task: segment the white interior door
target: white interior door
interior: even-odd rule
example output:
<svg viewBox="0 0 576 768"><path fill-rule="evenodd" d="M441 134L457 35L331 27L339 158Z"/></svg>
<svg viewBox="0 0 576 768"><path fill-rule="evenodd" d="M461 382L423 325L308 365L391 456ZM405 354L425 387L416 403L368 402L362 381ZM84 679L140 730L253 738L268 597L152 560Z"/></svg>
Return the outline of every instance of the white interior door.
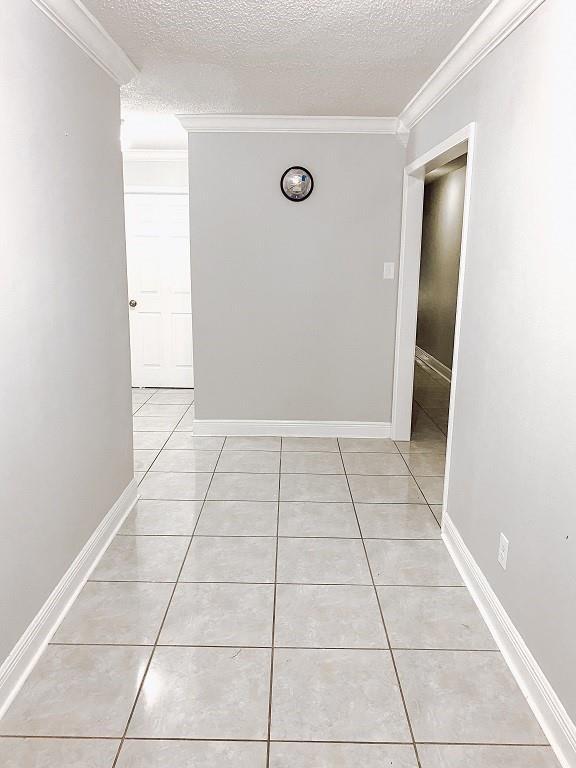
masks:
<svg viewBox="0 0 576 768"><path fill-rule="evenodd" d="M125 198L126 230L132 373L132 384L136 387L193 387L193 361L188 209L188 195L168 193L126 193Z"/></svg>

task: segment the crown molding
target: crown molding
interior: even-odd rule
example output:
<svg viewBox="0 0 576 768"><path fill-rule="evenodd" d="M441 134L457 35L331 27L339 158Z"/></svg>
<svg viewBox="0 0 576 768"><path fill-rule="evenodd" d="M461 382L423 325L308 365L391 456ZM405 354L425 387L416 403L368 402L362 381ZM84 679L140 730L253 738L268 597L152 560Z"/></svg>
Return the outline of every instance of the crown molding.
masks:
<svg viewBox="0 0 576 768"><path fill-rule="evenodd" d="M123 151L123 160L128 161L159 162L167 162L186 161L188 158L188 151L184 149L130 149Z"/></svg>
<svg viewBox="0 0 576 768"><path fill-rule="evenodd" d="M138 69L92 14L77 0L32 0L37 7L55 24L82 50L110 76L120 85L127 83L138 74Z"/></svg>
<svg viewBox="0 0 576 768"><path fill-rule="evenodd" d="M401 112L399 118L400 122L409 130L449 93L451 89L489 54L497 46L546 0L494 0L470 29L448 55Z"/></svg>
<svg viewBox="0 0 576 768"><path fill-rule="evenodd" d="M313 133L396 134L399 128L399 120L395 117L316 116L252 115L226 114L222 115L208 114L181 114L176 116L184 128L189 132L260 132Z"/></svg>

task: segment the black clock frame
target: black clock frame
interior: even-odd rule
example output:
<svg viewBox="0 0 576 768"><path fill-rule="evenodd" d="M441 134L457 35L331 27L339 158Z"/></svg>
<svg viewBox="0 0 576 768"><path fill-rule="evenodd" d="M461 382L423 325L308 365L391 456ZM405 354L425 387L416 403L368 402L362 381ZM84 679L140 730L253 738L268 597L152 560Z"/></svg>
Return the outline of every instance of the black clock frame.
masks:
<svg viewBox="0 0 576 768"><path fill-rule="evenodd" d="M282 194L291 202L302 202L308 199L312 192L314 188L314 179L312 175L308 169L303 166L299 165L293 165L288 168L282 175L280 181L280 186ZM308 192L304 197L298 198L294 198L289 196L284 189L283 184L284 179L286 175L294 169L298 169L308 174L311 183L310 188Z"/></svg>

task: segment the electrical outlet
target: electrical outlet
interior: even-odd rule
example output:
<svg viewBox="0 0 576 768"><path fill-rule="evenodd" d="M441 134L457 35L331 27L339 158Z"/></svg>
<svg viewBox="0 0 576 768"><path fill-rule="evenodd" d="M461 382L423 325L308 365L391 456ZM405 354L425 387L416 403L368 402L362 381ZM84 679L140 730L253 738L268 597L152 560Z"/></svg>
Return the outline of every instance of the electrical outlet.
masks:
<svg viewBox="0 0 576 768"><path fill-rule="evenodd" d="M509 544L509 542L505 535L501 532L500 536L498 554L498 561L503 569L506 570Z"/></svg>
<svg viewBox="0 0 576 768"><path fill-rule="evenodd" d="M395 273L395 262L388 262L384 263L383 272L383 279L388 280L393 280Z"/></svg>

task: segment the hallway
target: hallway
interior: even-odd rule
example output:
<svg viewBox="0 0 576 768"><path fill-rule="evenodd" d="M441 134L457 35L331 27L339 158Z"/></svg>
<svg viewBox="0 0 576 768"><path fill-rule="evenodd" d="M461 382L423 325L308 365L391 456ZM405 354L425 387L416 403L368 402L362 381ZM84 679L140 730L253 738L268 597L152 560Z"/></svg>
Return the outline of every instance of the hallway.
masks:
<svg viewBox="0 0 576 768"><path fill-rule="evenodd" d="M440 430L445 437L447 435L450 394L450 383L427 365L416 359L414 371L414 393L413 397L416 407L426 415L432 424Z"/></svg>
<svg viewBox="0 0 576 768"><path fill-rule="evenodd" d="M440 528L445 437L425 413L416 407L413 440L252 437L195 437L191 390L134 390L135 461L141 496L0 725L0 764L5 768L72 766L79 768L354 768L552 768L558 764L441 541Z"/></svg>

